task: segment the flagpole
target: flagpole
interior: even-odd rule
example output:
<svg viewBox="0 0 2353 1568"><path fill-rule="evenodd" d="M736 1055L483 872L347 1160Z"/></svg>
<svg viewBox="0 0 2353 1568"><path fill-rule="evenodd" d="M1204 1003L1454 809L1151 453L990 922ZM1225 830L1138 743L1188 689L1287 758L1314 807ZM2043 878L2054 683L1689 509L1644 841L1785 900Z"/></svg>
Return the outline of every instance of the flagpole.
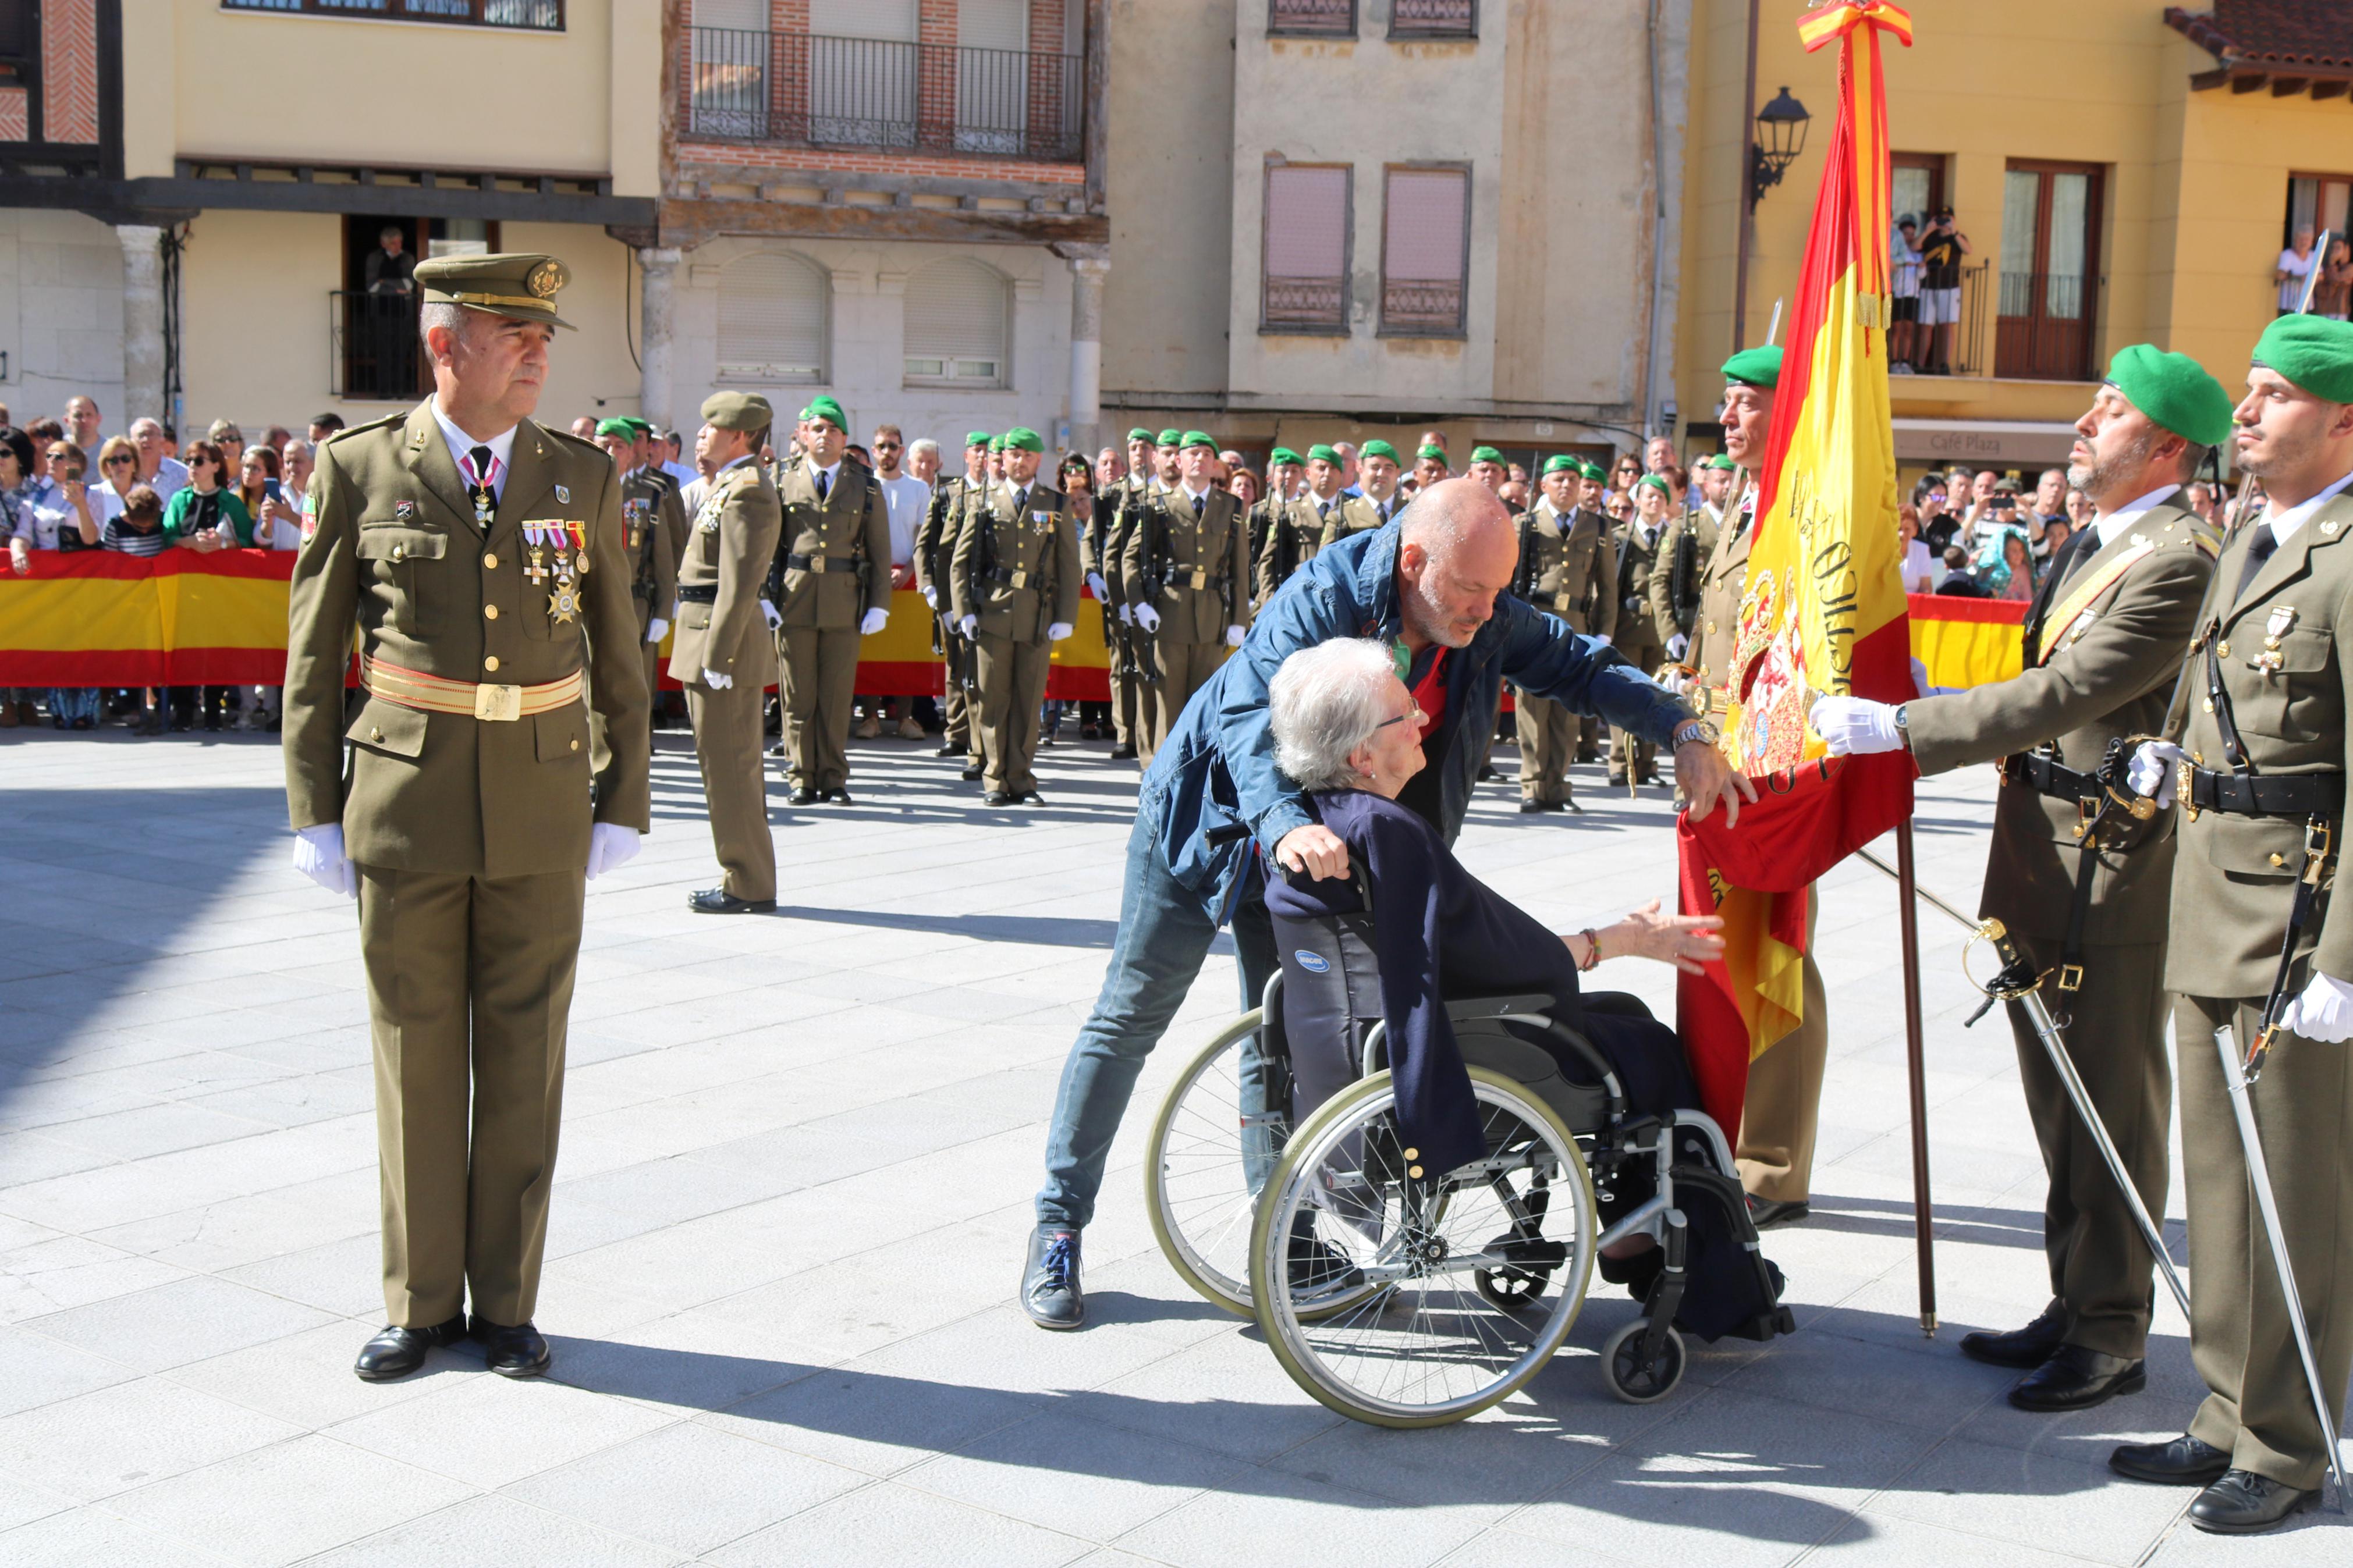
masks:
<svg viewBox="0 0 2353 1568"><path fill-rule="evenodd" d="M1937 1328L1925 1068L1923 1006L1917 922L1915 847L1911 823L1907 818L1895 826L1907 1066L1912 1145L1920 1321L1923 1334L1933 1339Z"/></svg>

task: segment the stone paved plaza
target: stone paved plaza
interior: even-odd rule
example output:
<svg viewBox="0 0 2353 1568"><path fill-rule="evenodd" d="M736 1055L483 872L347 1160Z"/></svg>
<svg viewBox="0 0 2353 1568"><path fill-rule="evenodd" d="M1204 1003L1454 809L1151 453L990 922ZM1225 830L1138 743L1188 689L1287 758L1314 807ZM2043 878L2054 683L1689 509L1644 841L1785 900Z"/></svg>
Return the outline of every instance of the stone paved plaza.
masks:
<svg viewBox="0 0 2353 1568"><path fill-rule="evenodd" d="M1230 960L1215 959L1145 1079L1087 1245L1092 1326L1071 1337L1035 1331L1011 1305L1054 1079L1110 945L1134 771L1091 745L1045 752L1046 808L992 813L925 744L860 745L858 806L774 811L785 894L775 919L710 920L682 905L716 875L684 737L659 737L655 833L641 858L590 890L541 1324L555 1348L550 1379L510 1384L451 1352L406 1383L362 1384L349 1363L380 1321L370 1065L353 915L290 871L277 751L259 736L136 742L113 730L95 740L16 732L0 753L0 1564L1965 1564L2353 1563L2353 1538L2331 1514L2248 1542L2200 1536L2181 1518L2191 1493L2121 1482L2102 1463L2111 1442L2179 1432L2198 1395L2180 1319L2160 1292L2149 1392L2076 1418L2026 1417L2002 1401L2012 1377L1957 1355L1961 1331L2023 1323L2045 1300L2038 1163L2000 1020L1969 1030L1957 929L1924 914L1942 1332L1917 1327L1894 887L1858 862L1825 881L1820 934L1834 1041L1812 1220L1768 1236L1801 1328L1783 1342L1704 1350L1670 1400L1633 1408L1606 1394L1593 1352L1632 1305L1600 1281L1567 1348L1525 1395L1461 1427L1391 1434L1338 1419L1295 1388L1251 1328L1196 1300L1157 1255L1143 1212L1137 1156L1146 1120L1179 1057L1236 1010ZM1505 787L1482 788L1460 847L1470 867L1558 929L1588 925L1672 888L1668 802L1604 796L1598 769L1577 770L1586 816L1522 818ZM1983 769L1922 791L1923 881L1973 904L1993 788ZM1666 1005L1670 973L1620 962L1599 977Z"/></svg>

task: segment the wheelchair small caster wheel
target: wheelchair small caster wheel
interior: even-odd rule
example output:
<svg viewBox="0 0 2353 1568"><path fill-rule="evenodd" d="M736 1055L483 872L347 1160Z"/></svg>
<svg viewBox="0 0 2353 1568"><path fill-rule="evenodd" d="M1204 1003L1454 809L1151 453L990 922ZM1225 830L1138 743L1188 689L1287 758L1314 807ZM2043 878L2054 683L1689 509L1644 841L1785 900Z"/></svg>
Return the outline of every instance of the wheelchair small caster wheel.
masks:
<svg viewBox="0 0 2353 1568"><path fill-rule="evenodd" d="M1629 1404L1649 1404L1663 1398L1678 1385L1687 1365L1683 1340L1674 1329L1668 1329L1656 1361L1646 1361L1643 1353L1644 1339L1649 1328L1648 1319L1639 1318L1620 1328L1606 1340L1600 1351L1603 1373L1613 1395Z"/></svg>

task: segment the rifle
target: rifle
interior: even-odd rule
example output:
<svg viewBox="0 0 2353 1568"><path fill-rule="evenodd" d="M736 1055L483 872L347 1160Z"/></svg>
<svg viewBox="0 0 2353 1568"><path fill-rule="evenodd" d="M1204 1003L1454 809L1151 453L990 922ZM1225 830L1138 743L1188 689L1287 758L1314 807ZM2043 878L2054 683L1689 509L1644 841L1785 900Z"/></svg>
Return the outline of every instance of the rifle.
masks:
<svg viewBox="0 0 2353 1568"><path fill-rule="evenodd" d="M1669 595L1671 616L1678 631L1688 636L1695 620L1698 605L1695 578L1698 570L1696 531L1692 514L1687 511L1683 519L1670 570Z"/></svg>
<svg viewBox="0 0 2353 1568"><path fill-rule="evenodd" d="M949 572L943 569L941 548L950 485L960 485L960 480L949 479L934 491L922 535L921 577L934 585L934 594L949 581ZM948 611L934 609L931 616L930 647L934 655L947 654L944 624Z"/></svg>
<svg viewBox="0 0 2353 1568"><path fill-rule="evenodd" d="M1634 541L1641 525L1639 518L1629 521L1624 540L1620 548L1617 588L1622 616L1647 617L1648 605L1640 603L1633 588L1632 576L1635 561Z"/></svg>
<svg viewBox="0 0 2353 1568"><path fill-rule="evenodd" d="M1525 602L1532 603L1535 579L1532 533L1535 508L1534 504L1516 520L1518 554L1512 584L1512 594Z"/></svg>

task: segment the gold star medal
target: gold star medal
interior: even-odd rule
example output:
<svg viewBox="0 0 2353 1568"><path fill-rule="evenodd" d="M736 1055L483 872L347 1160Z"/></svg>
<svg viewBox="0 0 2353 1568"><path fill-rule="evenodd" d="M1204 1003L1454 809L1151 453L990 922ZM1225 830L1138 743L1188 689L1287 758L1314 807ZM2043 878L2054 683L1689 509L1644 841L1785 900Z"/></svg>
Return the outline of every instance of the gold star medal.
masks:
<svg viewBox="0 0 2353 1568"><path fill-rule="evenodd" d="M557 624L573 622L579 606L579 601L575 590L567 583L559 583L559 586L549 595L548 610L551 619Z"/></svg>

